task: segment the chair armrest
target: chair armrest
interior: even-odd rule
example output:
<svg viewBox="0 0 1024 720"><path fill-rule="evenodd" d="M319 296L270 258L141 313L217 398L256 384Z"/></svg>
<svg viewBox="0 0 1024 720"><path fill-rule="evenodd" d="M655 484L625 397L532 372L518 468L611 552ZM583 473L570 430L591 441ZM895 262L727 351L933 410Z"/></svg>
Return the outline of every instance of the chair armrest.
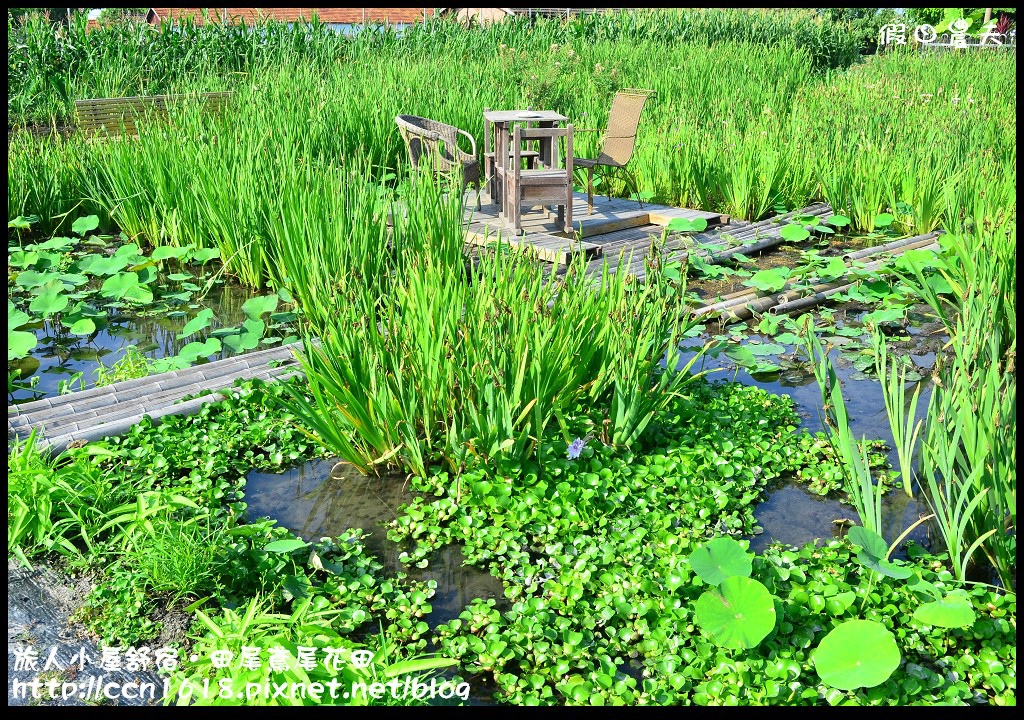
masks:
<svg viewBox="0 0 1024 720"><path fill-rule="evenodd" d="M461 129L457 129L458 134L462 135L468 139L471 145L471 149L470 158L477 158L477 149L475 139L471 134L466 131ZM459 147L460 154L461 153L466 154Z"/></svg>

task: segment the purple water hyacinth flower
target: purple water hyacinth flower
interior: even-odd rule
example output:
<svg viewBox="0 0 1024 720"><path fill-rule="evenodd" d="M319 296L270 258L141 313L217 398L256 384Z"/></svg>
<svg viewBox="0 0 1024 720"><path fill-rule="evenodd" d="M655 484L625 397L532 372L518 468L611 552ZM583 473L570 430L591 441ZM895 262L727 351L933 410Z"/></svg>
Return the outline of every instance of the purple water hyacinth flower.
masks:
<svg viewBox="0 0 1024 720"><path fill-rule="evenodd" d="M586 440L582 438L577 438L567 447L567 454L569 459L578 459L582 451L586 445Z"/></svg>

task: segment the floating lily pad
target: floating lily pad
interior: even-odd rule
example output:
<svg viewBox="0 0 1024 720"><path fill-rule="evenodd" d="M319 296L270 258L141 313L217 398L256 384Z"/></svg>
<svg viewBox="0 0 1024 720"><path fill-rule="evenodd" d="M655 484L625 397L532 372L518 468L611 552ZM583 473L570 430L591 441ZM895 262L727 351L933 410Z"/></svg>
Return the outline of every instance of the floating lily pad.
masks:
<svg viewBox="0 0 1024 720"><path fill-rule="evenodd" d="M879 622L859 619L846 621L832 630L821 642L812 654L811 658L819 677L830 686L843 690L852 690L863 687L874 687L886 681L900 664L901 656L893 634Z"/></svg>
<svg viewBox="0 0 1024 720"><path fill-rule="evenodd" d="M19 309L9 299L8 304L8 323L9 329L13 329L15 330L25 325L31 321L31 317L26 313Z"/></svg>
<svg viewBox="0 0 1024 720"><path fill-rule="evenodd" d="M182 339L207 328L211 323L215 314L212 309L206 308L200 312L185 325L177 336L178 339Z"/></svg>
<svg viewBox="0 0 1024 720"><path fill-rule="evenodd" d="M128 243L118 247L113 255L117 257L133 258L141 255L141 249L136 243Z"/></svg>
<svg viewBox="0 0 1024 720"><path fill-rule="evenodd" d="M193 250L193 246L180 247L166 246L155 248L151 255L151 259L155 261L160 261L171 258L180 259L185 257Z"/></svg>
<svg viewBox="0 0 1024 720"><path fill-rule="evenodd" d="M721 647L743 649L756 647L774 628L776 621L776 613L772 595L762 583L747 577L734 576L724 579L716 590L707 591L700 596L695 605L695 618L698 625Z"/></svg>
<svg viewBox="0 0 1024 720"><path fill-rule="evenodd" d="M223 338L224 345L234 352L237 353L245 352L256 348L265 331L265 324L261 321L247 320L242 323L241 333L234 335L228 335Z"/></svg>
<svg viewBox="0 0 1024 720"><path fill-rule="evenodd" d="M774 355L785 352L786 348L782 345L773 343L748 343L744 346L753 356L765 356Z"/></svg>
<svg viewBox="0 0 1024 720"><path fill-rule="evenodd" d="M720 537L712 540L693 551L690 556L689 561L692 568L703 581L711 585L717 585L727 578L735 576L748 577L752 570L752 558L735 539L727 537Z"/></svg>
<svg viewBox="0 0 1024 720"><path fill-rule="evenodd" d="M53 275L48 273L43 273L31 270L27 270L18 273L15 282L17 286L27 289L38 287L53 279Z"/></svg>
<svg viewBox="0 0 1024 720"><path fill-rule="evenodd" d="M139 280L137 274L130 272L120 272L105 280L101 288L101 293L105 296L119 299L123 298L130 290L139 286Z"/></svg>
<svg viewBox="0 0 1024 720"><path fill-rule="evenodd" d="M128 258L120 256L107 256L95 254L91 254L81 258L78 262L78 269L83 273L100 276L109 275L114 275L122 271L128 266L129 262Z"/></svg>
<svg viewBox="0 0 1024 720"><path fill-rule="evenodd" d="M72 225L72 231L78 235L83 236L87 233L97 229L99 225L99 221L97 215L91 215L77 218Z"/></svg>
<svg viewBox="0 0 1024 720"><path fill-rule="evenodd" d="M38 341L34 333L23 331L13 330L9 325L8 336L8 362L23 358L29 354L37 345Z"/></svg>
<svg viewBox="0 0 1024 720"><path fill-rule="evenodd" d="M178 355L178 357L188 360L189 363L193 362L200 357L207 357L221 351L222 347L220 341L215 338L208 338L204 343L196 342L189 343L182 348Z"/></svg>
<svg viewBox="0 0 1024 720"><path fill-rule="evenodd" d="M263 547L266 552L285 553L304 548L309 546L309 544L300 539L295 538L272 541Z"/></svg>
<svg viewBox="0 0 1024 720"><path fill-rule="evenodd" d="M29 307L31 311L45 317L58 313L65 309L69 303L69 297L61 290L50 290L40 294L32 300Z"/></svg>
<svg viewBox="0 0 1024 720"><path fill-rule="evenodd" d="M54 250L60 252L64 251L74 246L78 241L75 239L63 237L53 237L46 241L35 246L38 250Z"/></svg>
<svg viewBox="0 0 1024 720"><path fill-rule="evenodd" d="M703 218L692 219L684 218L673 218L667 225L668 231L687 232L702 232L707 229L707 220Z"/></svg>
<svg viewBox="0 0 1024 720"><path fill-rule="evenodd" d="M754 355L745 345L730 345L724 350L725 354L737 364L747 368L756 366L757 361Z"/></svg>
<svg viewBox="0 0 1024 720"><path fill-rule="evenodd" d="M277 307L279 298L275 295L266 295L268 296L254 297L249 299L244 302L241 309L250 320L259 320L263 314L272 313Z"/></svg>
<svg viewBox="0 0 1024 720"><path fill-rule="evenodd" d="M780 236L785 240L789 242L800 242L810 237L810 232L804 228L801 224L791 223L783 227L780 231Z"/></svg>
<svg viewBox="0 0 1024 720"><path fill-rule="evenodd" d="M79 335L90 335L96 331L96 322L90 318L83 318L76 321L70 325L69 330L72 334Z"/></svg>
<svg viewBox="0 0 1024 720"><path fill-rule="evenodd" d="M949 628L965 627L973 624L976 618L975 612L966 593L961 590L954 590L941 599L923 604L916 609L913 616L917 621L930 625Z"/></svg>
<svg viewBox="0 0 1024 720"><path fill-rule="evenodd" d="M744 280L742 284L766 292L776 292L785 286L791 272L790 268L780 266L773 268L758 271L751 278Z"/></svg>
<svg viewBox="0 0 1024 720"><path fill-rule="evenodd" d="M192 258L192 261L198 264L202 265L211 260L220 256L220 251L216 248L205 248L194 251Z"/></svg>

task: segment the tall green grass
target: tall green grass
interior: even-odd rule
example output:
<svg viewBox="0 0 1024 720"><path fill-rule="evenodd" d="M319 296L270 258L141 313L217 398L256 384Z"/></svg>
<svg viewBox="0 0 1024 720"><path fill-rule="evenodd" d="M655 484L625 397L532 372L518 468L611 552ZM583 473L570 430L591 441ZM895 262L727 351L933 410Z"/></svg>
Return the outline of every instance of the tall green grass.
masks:
<svg viewBox="0 0 1024 720"><path fill-rule="evenodd" d="M368 474L390 464L421 475L438 462L455 472L481 461L533 463L553 452L551 436L570 441L565 417L584 408L607 414L609 442L634 444L666 402L693 378L688 367L678 370L676 344L688 326L678 302L681 290L653 280L640 286L624 272L605 271L596 286L586 278L581 259L561 279L547 274L544 264L506 247L481 253L472 262L463 255L462 205L457 195L418 178L392 207L394 222L389 238L375 229L384 225L378 188L355 176L346 179L343 225L366 228L353 241L368 247L388 241L377 276L366 277L353 254L338 253L338 238L315 225L284 219L290 250L282 254L284 270L310 322L301 359L313 400L296 393L288 405L321 442Z"/></svg>
<svg viewBox="0 0 1024 720"><path fill-rule="evenodd" d="M1016 394L1015 371L1016 335L1016 214L988 216L980 209L980 220L973 234L959 233L944 237L947 253L940 272L949 289L943 294L921 266L911 260L904 277L942 320L950 339L946 353L939 360L938 379L932 395L922 433L918 473L924 493L936 516L936 522L958 578L965 579L972 566L985 565L978 556L983 556L1007 589L1015 586L1016 554Z"/></svg>
<svg viewBox="0 0 1024 720"><path fill-rule="evenodd" d="M569 43L580 49L596 44L626 47L646 42L669 47L680 45L705 46L724 41L753 43L766 48L788 43L804 47L816 68L846 67L857 58L858 48L845 23L827 22L807 11L748 11L724 10L671 11L642 9L631 12L578 16L570 21L517 18L470 32L455 22L441 18L397 32L383 27L348 38L317 22L296 29L269 20L250 30L240 25L182 23L173 28L126 22L107 24L87 31L84 15L58 29L32 13L17 22L8 14L8 69L9 125L73 123L73 99L156 94L194 90L220 90L236 85L241 76L255 78L283 64L307 64L323 69L339 63L371 61L382 56L403 57L418 63L431 57L446 57L456 64L496 58L501 45L525 49L536 55L555 43Z"/></svg>
<svg viewBox="0 0 1024 720"><path fill-rule="evenodd" d="M9 214L39 215L43 231L57 230L64 214L84 205L148 242L218 246L241 280L254 285L271 280L274 264L268 220L280 189L298 180L307 164L325 172L360 159L379 178L394 171L406 154L392 118L405 112L441 119L474 132L481 147L483 107L547 106L562 111L579 127L603 127L615 90L632 85L657 91L644 112L632 164L642 192L656 201L716 211L751 220L769 216L779 204L794 208L822 199L851 216L855 230L870 232L879 213L891 212L904 233L923 233L970 211L974 198L999 186L998 196L1014 204L1016 161L1014 85L1017 60L1007 53L928 56L891 53L845 71L822 76L810 51L781 33L771 42L661 42L603 30L585 42L566 24L468 30L440 22L399 37L389 32L364 33L353 40L289 40L281 28L265 46L230 29L186 29L211 47L195 51L196 67L211 67L218 42L235 49L218 51L250 64L265 56L280 63L231 77L234 104L219 120L182 108L174 117L174 131L146 126L137 142L34 141L17 131L9 141ZM201 76L185 72L173 90L187 94L213 88ZM580 133L576 154L589 157L599 151L598 133ZM77 42L100 47L105 36L92 33ZM132 86L111 93L154 91L153 87ZM633 22L613 15L590 23ZM110 56L107 64L126 64L129 56ZM152 77L174 75L158 63ZM610 192L623 195L626 188L614 180ZM170 63L185 68L184 58Z"/></svg>

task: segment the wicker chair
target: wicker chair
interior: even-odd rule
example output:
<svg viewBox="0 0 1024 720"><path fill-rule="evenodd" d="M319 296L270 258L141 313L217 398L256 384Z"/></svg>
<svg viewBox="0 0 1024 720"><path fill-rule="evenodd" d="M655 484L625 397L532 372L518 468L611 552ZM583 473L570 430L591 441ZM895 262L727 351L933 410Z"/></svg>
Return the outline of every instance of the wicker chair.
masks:
<svg viewBox="0 0 1024 720"><path fill-rule="evenodd" d="M574 158L574 168L578 169L587 168L588 212L593 214L593 178L595 170L600 167L605 173L617 170L621 171L633 193L638 194L638 187L635 179L626 167L633 154L640 117L646 101L655 92L648 90L625 89L616 93L610 110L607 129L604 136L602 148L596 159ZM576 133L591 131L595 129L576 129ZM606 182L607 195L610 200L610 191Z"/></svg>
<svg viewBox="0 0 1024 720"><path fill-rule="evenodd" d="M436 174L450 174L458 171L461 175L463 191L470 183L476 187L476 204L478 211L481 206L480 196L481 170L477 154L475 139L469 133L456 127L422 117L406 115L398 115L395 119L406 145L412 165L417 168L423 163ZM457 141L460 134L468 139L471 147L471 152L467 153L460 148Z"/></svg>

